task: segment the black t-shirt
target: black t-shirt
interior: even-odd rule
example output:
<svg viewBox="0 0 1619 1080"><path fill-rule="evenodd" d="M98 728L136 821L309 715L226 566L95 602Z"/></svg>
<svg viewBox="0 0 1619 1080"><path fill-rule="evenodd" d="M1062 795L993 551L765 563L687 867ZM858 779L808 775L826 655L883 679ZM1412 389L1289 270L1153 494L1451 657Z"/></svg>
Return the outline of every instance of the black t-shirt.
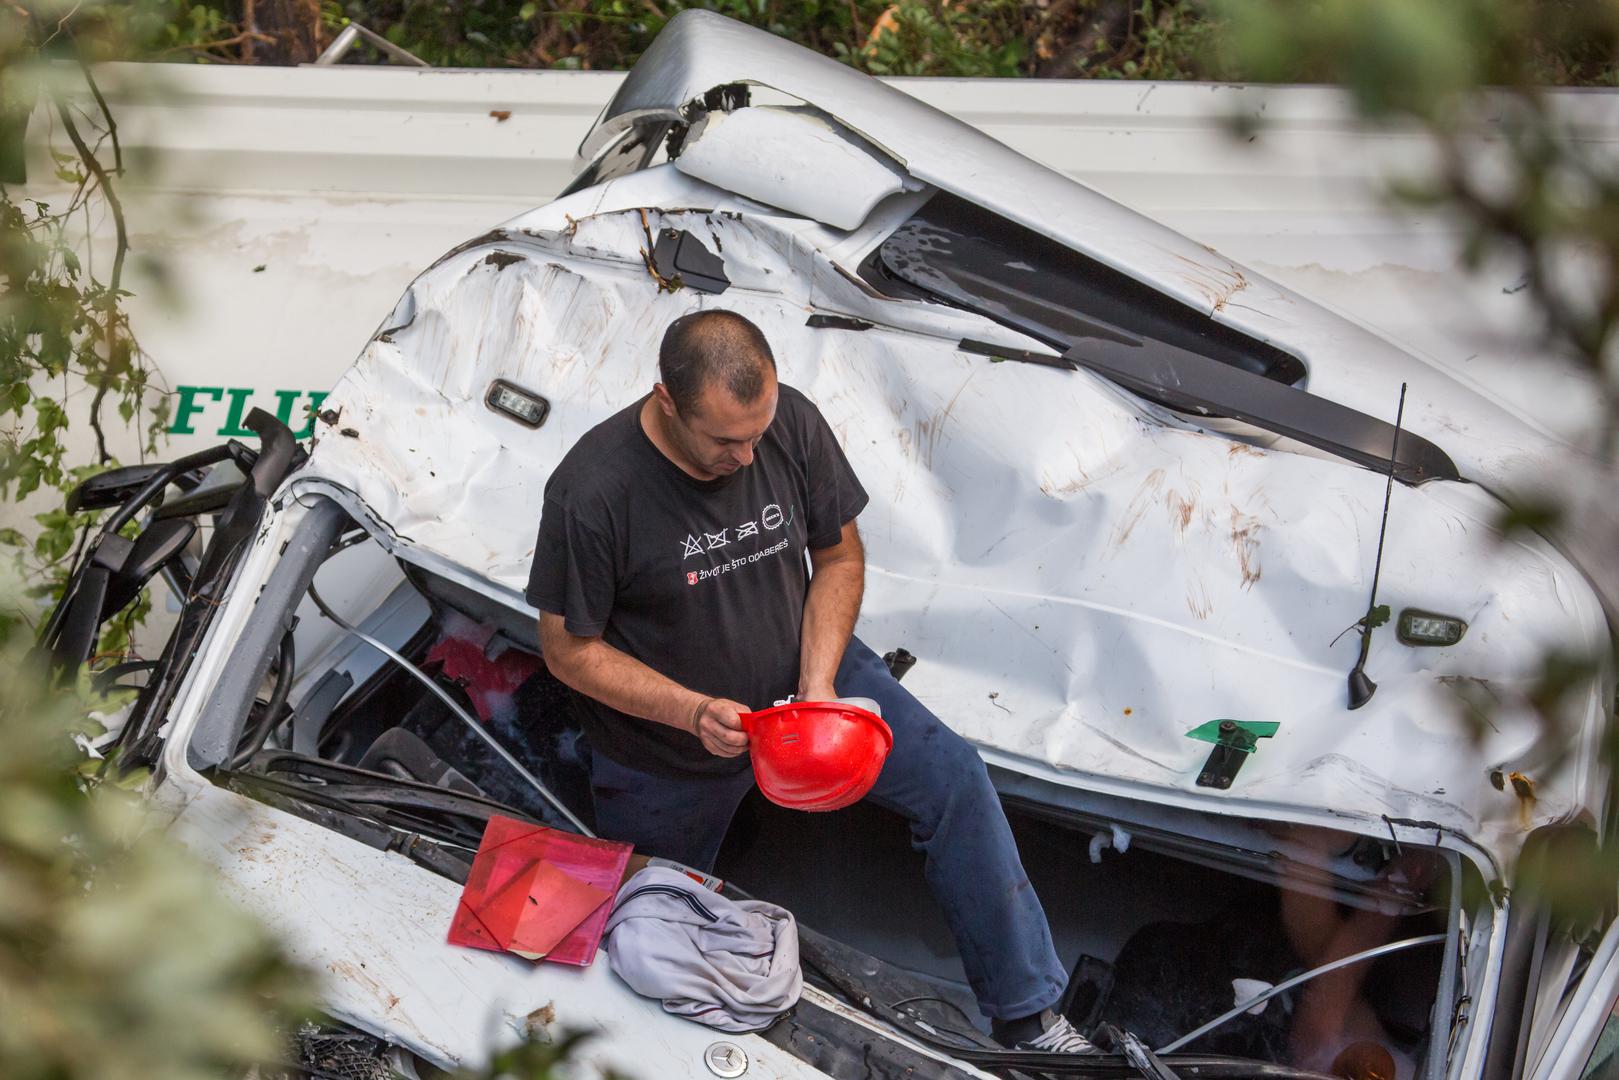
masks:
<svg viewBox="0 0 1619 1080"><path fill-rule="evenodd" d="M564 616L567 631L603 640L697 693L733 699L753 709L765 708L797 690L803 609L808 583L807 551L834 546L868 499L823 416L800 392L781 384L775 418L757 446L753 464L711 481L695 480L662 454L640 426L642 399L587 432L560 462L547 483L526 600L542 611ZM576 706L593 751L636 769L661 775L730 774L748 767L748 757L724 758L710 754L695 736L673 727L630 716L576 693Z"/></svg>

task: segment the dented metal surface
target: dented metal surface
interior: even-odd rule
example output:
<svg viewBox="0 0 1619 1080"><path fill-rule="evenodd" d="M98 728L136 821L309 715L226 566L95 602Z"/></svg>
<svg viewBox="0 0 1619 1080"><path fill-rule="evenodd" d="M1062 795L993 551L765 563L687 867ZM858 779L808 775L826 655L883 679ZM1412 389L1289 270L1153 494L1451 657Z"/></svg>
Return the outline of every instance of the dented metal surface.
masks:
<svg viewBox="0 0 1619 1080"><path fill-rule="evenodd" d="M699 180L720 182L735 193L840 229L857 229L881 199L899 191L921 187L892 162L875 153L848 129L807 109L757 107L709 114L691 126L676 163L682 172Z"/></svg>
<svg viewBox="0 0 1619 1080"><path fill-rule="evenodd" d="M462 250L417 279L385 339L373 340L328 399L357 438L319 437L310 478L351 490L396 537L395 553L473 582L519 608L546 475L582 432L651 387L661 331L674 317L711 304L743 312L770 337L784 377L820 405L874 499L861 520L870 565L860 634L885 648L901 643L921 659L906 685L998 764L1066 784L1247 815L1330 821L1387 836L1390 820L1449 830L1489 850L1499 873L1527 830L1547 822L1600 816L1603 772L1594 752L1606 693L1597 681L1571 705L1569 747L1547 745L1535 718L1515 700L1546 647L1589 648L1607 633L1589 587L1565 561L1538 541L1501 542L1490 523L1499 505L1477 486L1440 481L1395 490L1380 594L1388 603L1457 615L1470 629L1454 648L1413 650L1380 631L1369 664L1382 689L1366 709L1347 711L1343 683L1357 643L1337 636L1364 612L1384 478L1334 459L1256 447L1185 423L1093 376L961 352L963 337L1023 349L1039 344L964 311L876 298L828 255L831 233L751 206L662 167L578 195L509 224L500 240ZM722 256L731 286L722 298L660 287L644 263L649 228L685 230ZM1195 785L1208 749L1185 733L1213 718L1281 723L1228 792ZM477 405L497 376L544 394L554 407L544 428L529 431ZM1478 731L1457 707L1451 681L1485 680L1506 704ZM1534 776L1534 804L1489 783L1492 768ZM805 324L815 314L871 323L861 332ZM644 209L699 204L716 210Z"/></svg>
<svg viewBox="0 0 1619 1080"><path fill-rule="evenodd" d="M1310 392L1372 416L1387 416L1401 380L1411 383L1406 418L1409 429L1444 446L1466 478L1496 487L1533 483L1537 472L1554 469L1565 448L1548 430L1461 377L1456 370L1399 349L1366 325L1353 321L1011 149L999 141L887 84L765 32L695 9L675 17L631 72L580 147L580 162L587 161L625 132L647 125L695 121L705 114L704 96L714 88L732 85L756 87L808 103L853 131L903 167L909 176L995 212L1083 253L1231 327L1300 355L1309 367Z"/></svg>

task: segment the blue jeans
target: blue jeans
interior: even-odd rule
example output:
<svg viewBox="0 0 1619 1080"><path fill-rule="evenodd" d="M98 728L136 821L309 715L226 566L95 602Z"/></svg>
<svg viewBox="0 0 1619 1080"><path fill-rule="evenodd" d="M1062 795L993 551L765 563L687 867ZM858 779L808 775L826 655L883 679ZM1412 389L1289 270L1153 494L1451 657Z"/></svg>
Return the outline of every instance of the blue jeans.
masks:
<svg viewBox="0 0 1619 1080"><path fill-rule="evenodd" d="M968 981L985 1015L1013 1020L1056 1005L1064 990L1067 977L1053 947L1046 916L1024 871L1008 823L981 759L967 742L944 725L895 680L879 656L857 639L851 639L834 682L840 696L864 696L878 701L895 743L867 800L903 816L910 824L913 847L925 854L925 876L953 931ZM754 783L751 769L732 777L670 778L645 774L593 753L590 779L599 834L633 842L639 852L675 860L703 871L710 871L735 811Z"/></svg>

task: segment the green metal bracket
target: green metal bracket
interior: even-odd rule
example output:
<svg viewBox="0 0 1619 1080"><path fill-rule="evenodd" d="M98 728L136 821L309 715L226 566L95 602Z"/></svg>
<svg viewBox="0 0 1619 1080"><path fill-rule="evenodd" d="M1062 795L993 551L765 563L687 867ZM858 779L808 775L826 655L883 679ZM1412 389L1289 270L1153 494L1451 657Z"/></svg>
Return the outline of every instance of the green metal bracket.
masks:
<svg viewBox="0 0 1619 1080"><path fill-rule="evenodd" d="M1215 744L1196 782L1197 785L1225 789L1230 787L1236 775L1249 755L1256 751L1258 739L1273 737L1281 725L1276 722L1242 721L1222 719L1208 722L1187 732L1187 737Z"/></svg>

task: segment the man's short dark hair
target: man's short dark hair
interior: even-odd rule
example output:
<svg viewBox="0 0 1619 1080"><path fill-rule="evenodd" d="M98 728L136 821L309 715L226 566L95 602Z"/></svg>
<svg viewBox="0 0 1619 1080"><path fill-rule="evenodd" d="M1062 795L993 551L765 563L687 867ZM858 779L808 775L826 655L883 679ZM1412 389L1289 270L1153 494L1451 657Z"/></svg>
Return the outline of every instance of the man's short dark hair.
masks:
<svg viewBox="0 0 1619 1080"><path fill-rule="evenodd" d="M681 414L693 413L705 387L717 382L740 403L747 404L757 400L766 387L766 372L775 372L775 362L767 340L755 324L733 311L705 310L684 315L670 324L662 340L659 355L659 376Z"/></svg>

